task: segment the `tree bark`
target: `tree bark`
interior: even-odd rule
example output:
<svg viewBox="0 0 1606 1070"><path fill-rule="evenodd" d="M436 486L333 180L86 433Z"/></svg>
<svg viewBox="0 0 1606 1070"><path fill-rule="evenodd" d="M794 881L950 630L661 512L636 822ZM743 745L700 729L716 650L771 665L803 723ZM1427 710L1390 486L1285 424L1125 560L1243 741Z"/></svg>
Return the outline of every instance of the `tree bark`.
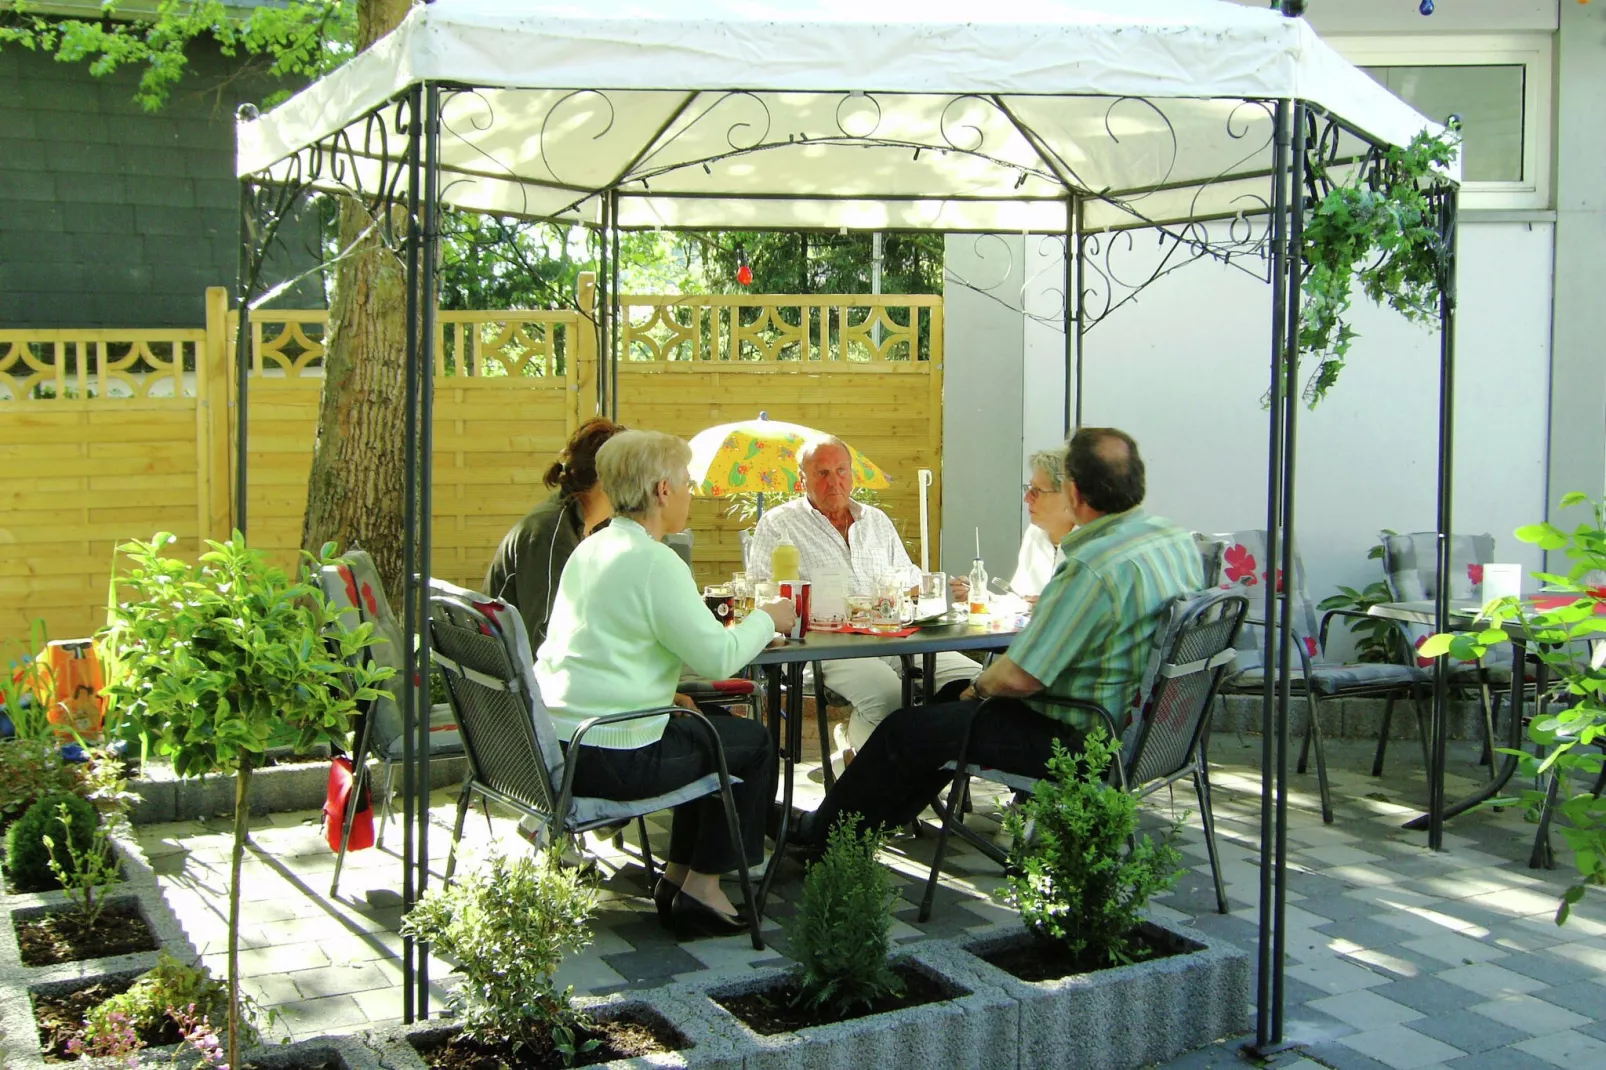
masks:
<svg viewBox="0 0 1606 1070"><path fill-rule="evenodd" d="M405 272L400 259L375 236L371 235L337 267L325 347L323 385L301 545L315 554L325 542L337 542L342 549L362 548L372 555L392 604L399 604L402 595L406 316ZM358 0L356 45L362 50L399 24L411 5L411 0ZM339 206L339 248L346 249L370 222L360 204L344 199Z"/></svg>
<svg viewBox="0 0 1606 1070"><path fill-rule="evenodd" d="M250 780L252 769L250 755L243 755L236 776L235 807L229 890L228 944L227 959L229 1006L227 1026L227 1054L229 1067L239 1067L239 989L238 952L240 889L240 878L245 844L248 837L249 808L248 804Z"/></svg>

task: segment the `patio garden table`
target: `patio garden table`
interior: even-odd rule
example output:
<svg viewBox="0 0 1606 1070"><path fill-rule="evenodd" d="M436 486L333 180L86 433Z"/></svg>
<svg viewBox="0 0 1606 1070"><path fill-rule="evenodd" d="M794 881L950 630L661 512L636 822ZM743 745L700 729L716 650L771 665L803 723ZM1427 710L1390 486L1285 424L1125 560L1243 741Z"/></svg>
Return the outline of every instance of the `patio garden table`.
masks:
<svg viewBox="0 0 1606 1070"><path fill-rule="evenodd" d="M803 701L802 675L805 664L834 660L894 656L906 659L922 656L924 698L928 702L933 696L935 654L946 651L994 651L1006 649L1020 630L1014 624L996 629L967 622L936 622L903 637L811 631L803 638L763 650L750 665L766 670L766 708L771 732L781 759L782 809L772 855L756 896L761 913L790 830L795 765L802 750ZM788 708L783 707L783 676L786 684Z"/></svg>

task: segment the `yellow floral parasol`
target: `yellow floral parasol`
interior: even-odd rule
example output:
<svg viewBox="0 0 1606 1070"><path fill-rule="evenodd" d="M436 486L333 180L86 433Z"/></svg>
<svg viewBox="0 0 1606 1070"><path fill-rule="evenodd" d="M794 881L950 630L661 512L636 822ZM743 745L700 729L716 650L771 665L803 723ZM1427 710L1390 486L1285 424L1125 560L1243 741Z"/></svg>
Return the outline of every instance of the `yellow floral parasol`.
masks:
<svg viewBox="0 0 1606 1070"><path fill-rule="evenodd" d="M690 442L693 456L689 471L700 495L716 497L747 493L770 494L799 493L801 489L796 454L807 440L823 434L800 424L769 420L761 415L759 419L723 424L699 432ZM892 484L889 476L856 449L849 447L856 489L886 489Z"/></svg>

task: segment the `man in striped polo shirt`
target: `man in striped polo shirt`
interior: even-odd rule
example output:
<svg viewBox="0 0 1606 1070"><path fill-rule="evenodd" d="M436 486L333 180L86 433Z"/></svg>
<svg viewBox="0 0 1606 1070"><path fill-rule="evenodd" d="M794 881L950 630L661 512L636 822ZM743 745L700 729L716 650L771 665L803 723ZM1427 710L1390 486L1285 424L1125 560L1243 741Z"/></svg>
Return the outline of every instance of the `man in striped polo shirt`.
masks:
<svg viewBox="0 0 1606 1070"><path fill-rule="evenodd" d="M1179 595L1200 589L1203 583L1201 558L1190 532L1142 511L1146 472L1136 443L1128 434L1111 428L1083 428L1066 443L1063 490L1077 526L1060 543L1064 558L1044 589L1030 621L1010 647L956 697L895 712L884 721L817 810L800 823L798 841L818 847L839 815L859 814L867 825L899 826L913 820L952 777L942 766L956 760L967 729L984 699L994 699L976 722L970 745L970 762L1023 775L1044 776L1055 738L1075 752L1093 725L1093 716L1073 707L1055 706L1049 695L1099 703L1121 722L1136 699L1167 606Z"/></svg>

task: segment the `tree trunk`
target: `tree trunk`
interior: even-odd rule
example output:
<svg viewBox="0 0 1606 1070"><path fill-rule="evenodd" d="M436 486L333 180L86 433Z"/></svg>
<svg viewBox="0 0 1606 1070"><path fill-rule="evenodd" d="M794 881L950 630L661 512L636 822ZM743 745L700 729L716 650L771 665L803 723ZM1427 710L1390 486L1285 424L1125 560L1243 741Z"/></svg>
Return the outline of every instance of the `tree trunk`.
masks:
<svg viewBox="0 0 1606 1070"><path fill-rule="evenodd" d="M324 361L324 381L301 541L304 548L315 553L325 542L336 541L342 549L360 547L372 555L392 604L400 604L402 591L406 321L405 270L399 258L373 235L337 266ZM357 47L363 50L398 24L411 5L409 0L359 0L357 11ZM342 200L339 210L339 248L347 248L369 223L359 204Z"/></svg>
<svg viewBox="0 0 1606 1070"><path fill-rule="evenodd" d="M227 958L228 970L229 1009L227 1027L228 1067L239 1067L239 1019L238 952L240 889L240 879L244 848L248 835L249 806L248 797L251 772L250 756L242 756L236 776L234 827L229 889L228 944Z"/></svg>

